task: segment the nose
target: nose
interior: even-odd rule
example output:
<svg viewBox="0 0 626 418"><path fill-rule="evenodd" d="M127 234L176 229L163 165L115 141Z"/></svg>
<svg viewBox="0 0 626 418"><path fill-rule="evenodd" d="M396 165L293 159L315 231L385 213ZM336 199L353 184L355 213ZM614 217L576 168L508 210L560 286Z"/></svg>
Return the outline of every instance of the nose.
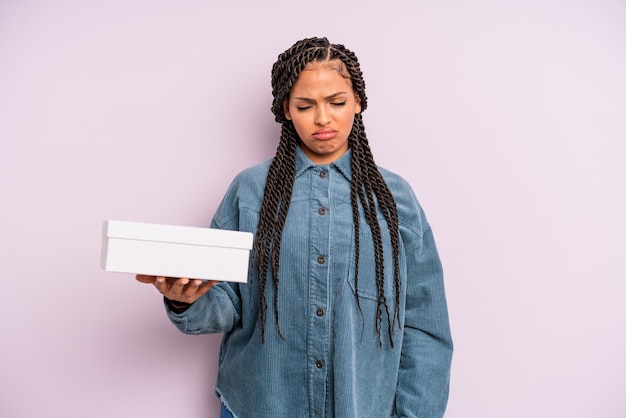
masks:
<svg viewBox="0 0 626 418"><path fill-rule="evenodd" d="M328 109L323 106L319 106L316 113L315 118L315 123L320 126L324 126L327 125L330 121L330 115Z"/></svg>

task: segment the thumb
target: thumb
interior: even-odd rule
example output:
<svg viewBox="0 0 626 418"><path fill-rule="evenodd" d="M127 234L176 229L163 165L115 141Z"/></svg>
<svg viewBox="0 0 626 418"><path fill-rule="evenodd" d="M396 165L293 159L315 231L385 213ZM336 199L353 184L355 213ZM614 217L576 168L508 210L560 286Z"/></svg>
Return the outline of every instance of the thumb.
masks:
<svg viewBox="0 0 626 418"><path fill-rule="evenodd" d="M156 281L156 276L143 275L137 274L136 276L136 280L142 283L150 284L154 284Z"/></svg>

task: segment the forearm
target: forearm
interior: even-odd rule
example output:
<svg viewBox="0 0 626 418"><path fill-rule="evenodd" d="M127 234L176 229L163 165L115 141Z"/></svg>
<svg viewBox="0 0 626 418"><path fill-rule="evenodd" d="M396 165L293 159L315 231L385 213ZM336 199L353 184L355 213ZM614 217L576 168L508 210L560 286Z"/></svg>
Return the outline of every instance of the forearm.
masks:
<svg viewBox="0 0 626 418"><path fill-rule="evenodd" d="M453 349L450 335L431 335L419 330L405 328L405 334L403 344L396 399L397 413L398 417L432 418L443 417L447 404L449 392L451 362Z"/></svg>
<svg viewBox="0 0 626 418"><path fill-rule="evenodd" d="M401 360L396 401L399 417L431 418L442 417L445 411L449 394L450 372L453 346L449 323L442 268L430 227L426 228L422 236L421 244L415 252L409 251L407 266L407 294Z"/></svg>

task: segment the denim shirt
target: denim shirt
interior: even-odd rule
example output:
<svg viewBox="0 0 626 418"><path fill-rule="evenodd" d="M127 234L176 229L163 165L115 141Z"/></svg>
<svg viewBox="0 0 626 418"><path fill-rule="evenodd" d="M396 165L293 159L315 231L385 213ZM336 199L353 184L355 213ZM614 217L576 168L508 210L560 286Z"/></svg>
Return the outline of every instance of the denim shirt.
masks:
<svg viewBox="0 0 626 418"><path fill-rule="evenodd" d="M278 336L273 302L275 289L270 276L266 288L267 306L264 344L258 317L258 280L254 268L248 284L219 283L181 315L168 310L169 319L183 332L189 334L224 333L220 349L216 393L236 418L276 418L324 417L357 418L410 417L442 417L447 405L452 347L441 266L430 226L410 186L400 177L386 170L381 171L396 201L399 219L400 243L400 288L399 323L394 328L394 347L390 345L385 309L379 338L376 328L376 298L374 252L370 229L361 210L360 241L360 262L356 267L352 206L350 202L351 151L329 165L314 165L298 147L292 200L282 235L278 293L278 317L283 339ZM233 180L212 221L213 228L254 232L257 226L269 161L243 171ZM386 221L378 214L384 242L385 293L392 316L394 307L393 260ZM357 304L353 280L358 267L358 294L361 310Z"/></svg>

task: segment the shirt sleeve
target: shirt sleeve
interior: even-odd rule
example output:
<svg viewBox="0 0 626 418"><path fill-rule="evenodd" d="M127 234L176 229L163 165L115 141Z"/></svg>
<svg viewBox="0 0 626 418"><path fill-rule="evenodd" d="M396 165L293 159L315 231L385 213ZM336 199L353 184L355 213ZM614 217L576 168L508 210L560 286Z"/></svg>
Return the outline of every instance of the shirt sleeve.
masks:
<svg viewBox="0 0 626 418"><path fill-rule="evenodd" d="M221 333L230 331L239 322L241 309L240 299L236 291L236 284L222 282L212 287L208 292L193 303L184 311L179 313L165 303L166 310L169 318L174 325L182 332L186 334L194 334Z"/></svg>
<svg viewBox="0 0 626 418"><path fill-rule="evenodd" d="M238 283L231 283L223 282L216 285L192 304L183 309L178 308L165 301L165 306L167 314L172 323L183 333L190 334L223 333L232 330L241 319L241 301ZM211 222L211 228L235 230L239 230L239 212L238 199L239 177L236 177L230 185Z"/></svg>
<svg viewBox="0 0 626 418"><path fill-rule="evenodd" d="M191 305L191 303L182 302L171 300L165 297L164 298L166 305L166 307L171 311L179 314L185 312Z"/></svg>
<svg viewBox="0 0 626 418"><path fill-rule="evenodd" d="M407 293L403 342L396 399L397 417L417 417L430 418L443 417L447 404L449 391L450 371L453 346L450 329L444 287L442 267L430 226L426 224L418 248L407 248Z"/></svg>
<svg viewBox="0 0 626 418"><path fill-rule="evenodd" d="M437 249L431 228L425 214L410 185L400 177L390 176L388 182L396 200L400 225L400 231L406 259L406 300L404 308L404 321L400 363L396 393L396 407L397 417L424 418L432 418L443 417L448 401L453 344L450 330L442 264Z"/></svg>

